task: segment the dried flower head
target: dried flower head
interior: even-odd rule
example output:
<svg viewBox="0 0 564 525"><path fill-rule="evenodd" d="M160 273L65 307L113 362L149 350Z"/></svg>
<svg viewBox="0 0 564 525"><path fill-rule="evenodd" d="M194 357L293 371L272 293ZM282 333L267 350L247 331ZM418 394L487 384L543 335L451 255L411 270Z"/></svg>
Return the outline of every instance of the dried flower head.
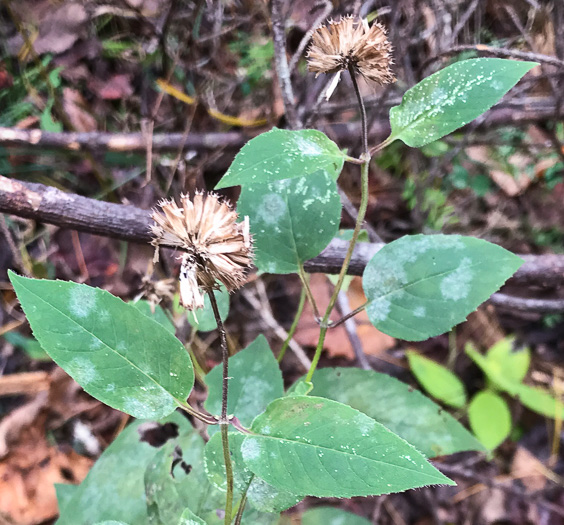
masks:
<svg viewBox="0 0 564 525"><path fill-rule="evenodd" d="M142 278L140 293L135 298L135 302L143 297L145 297L150 306L152 314L153 312L154 314L156 306L160 304L163 300L172 300L175 290L174 279L168 279L153 281L150 276L146 275Z"/></svg>
<svg viewBox="0 0 564 525"><path fill-rule="evenodd" d="M192 310L204 307L204 292L218 288L217 280L223 283L230 292L244 285L253 257L252 244L247 216L241 223L237 223L238 215L231 206L214 193L196 193L192 201L185 195L181 196L180 207L172 200L164 200L159 203L162 213L154 209L152 217L156 224L150 228L154 237L152 243L156 247L162 244L168 246L177 246L186 252L182 257L180 276L180 301L185 308Z"/></svg>
<svg viewBox="0 0 564 525"><path fill-rule="evenodd" d="M336 73L347 69L351 66L366 79L381 84L386 84L396 81L390 69L392 62L391 52L392 48L391 44L387 38L385 28L375 21L370 28L365 20L358 20L352 16L342 17L339 22L329 21L328 26L321 26L313 33L311 45L308 52L308 66L310 71L319 73Z"/></svg>

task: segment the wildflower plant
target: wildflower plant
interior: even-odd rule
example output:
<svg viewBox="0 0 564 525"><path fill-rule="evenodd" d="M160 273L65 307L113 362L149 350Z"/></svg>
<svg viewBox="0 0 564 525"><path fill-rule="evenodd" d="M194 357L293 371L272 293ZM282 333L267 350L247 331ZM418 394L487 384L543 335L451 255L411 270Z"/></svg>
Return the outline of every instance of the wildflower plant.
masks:
<svg viewBox="0 0 564 525"><path fill-rule="evenodd" d="M36 337L48 354L95 398L136 418L174 422L178 435L155 452L136 440L136 422L107 450L84 483L67 497L60 524L118 520L125 523L268 524L277 522L279 513L308 496L342 498L385 494L434 484L455 484L429 462L429 458L465 450L484 450L477 438L425 396L393 378L370 370L317 368L326 337L331 337L331 329L345 320L329 321L362 227L368 203L371 156L396 140L417 148L438 139L476 118L499 100L535 63L496 59L474 59L455 62L406 91L400 105L390 109L391 134L382 144L369 145L366 114L356 75L381 84L392 82L391 49L382 26L346 17L316 31L307 60L314 73L351 74L362 121L362 154L352 158L320 131L274 129L247 142L216 187L242 186L237 211L213 193L165 201L153 212L153 245L175 247L180 260L180 302L198 316L208 298L220 335L224 362L204 376L167 320L94 287L68 282L29 279L10 273L11 281ZM523 263L518 257L484 240L455 235L407 235L385 246L367 264L362 281L368 302L361 307L378 329L400 339L416 342L447 332L496 291ZM298 274L304 286L298 316L308 299L317 313L303 264L320 253L338 233L341 208L336 182L345 162L360 166L361 200L357 220L327 309L318 313L319 338L309 371L285 392L279 365L263 335L230 358L217 297L243 286L252 261L263 273ZM138 452L128 482L137 490L125 506L118 494L115 471L108 466L119 449L126 459ZM196 371L208 394L203 409L189 399ZM206 439L175 411L178 407L207 428ZM108 491L100 484L105 471ZM293 330L278 358L282 358Z"/></svg>

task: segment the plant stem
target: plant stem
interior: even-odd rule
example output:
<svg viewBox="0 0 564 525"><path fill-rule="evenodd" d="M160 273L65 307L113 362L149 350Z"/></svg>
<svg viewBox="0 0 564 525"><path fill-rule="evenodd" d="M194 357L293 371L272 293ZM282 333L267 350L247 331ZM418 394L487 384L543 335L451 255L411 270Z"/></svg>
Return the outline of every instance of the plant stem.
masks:
<svg viewBox="0 0 564 525"><path fill-rule="evenodd" d="M299 304L297 311L292 324L289 331L288 330L288 335L280 351L277 359L279 364L281 362L285 354L291 340L296 330L301 316L305 305L306 295L306 289L304 285L301 291Z"/></svg>
<svg viewBox="0 0 564 525"><path fill-rule="evenodd" d="M361 160L368 162L367 157L369 157L368 138L368 127L367 120L366 111L359 88L355 73L354 67L351 63L349 66L349 71L353 85L355 93L357 97L358 102L361 113L362 135L362 139L363 151L365 157L364 160L361 156Z"/></svg>
<svg viewBox="0 0 564 525"><path fill-rule="evenodd" d="M369 194L369 172L370 154L368 146L367 118L365 108L355 75L353 66L351 65L349 70L359 105L361 114L362 126L362 138L363 152L361 156L363 163L361 167L361 200L353 234L331 298L321 324L320 334L318 343L312 363L305 380L307 382L311 382L313 374L318 364L323 349L323 345L329 324L330 315L336 304L339 292L342 287L365 216L367 211Z"/></svg>
<svg viewBox="0 0 564 525"><path fill-rule="evenodd" d="M234 525L241 525L241 522L247 500L247 493L250 486L255 476L256 475L252 474L244 492L240 502L238 511L236 516Z"/></svg>
<svg viewBox="0 0 564 525"><path fill-rule="evenodd" d="M226 499L224 525L230 525L231 523L233 500L233 472L231 458L230 454L228 434L229 424L227 423L220 423L220 427L222 440L222 445L225 465L227 490Z"/></svg>
<svg viewBox="0 0 564 525"><path fill-rule="evenodd" d="M224 525L231 525L233 498L233 472L230 453L228 436L229 420L227 412L228 392L228 360L229 356L226 335L223 323L221 319L217 303L213 289L209 289L208 293L220 336L222 351L223 374L222 381L222 405L219 423L221 431L222 443L226 474L226 480L227 488Z"/></svg>
<svg viewBox="0 0 564 525"><path fill-rule="evenodd" d="M310 288L309 285L309 277L306 273L302 264L300 262L299 267L298 274L303 285L306 294L309 301L311 305L317 322L319 322L320 318L319 310L316 303Z"/></svg>

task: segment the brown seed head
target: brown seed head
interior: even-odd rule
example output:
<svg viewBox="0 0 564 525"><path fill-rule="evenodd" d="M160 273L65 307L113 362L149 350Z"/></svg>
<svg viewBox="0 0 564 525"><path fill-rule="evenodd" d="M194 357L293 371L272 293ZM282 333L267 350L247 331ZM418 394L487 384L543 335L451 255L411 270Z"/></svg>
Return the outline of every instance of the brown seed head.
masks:
<svg viewBox="0 0 564 525"><path fill-rule="evenodd" d="M342 17L339 22L329 21L327 26L321 26L313 33L311 45L308 52L308 67L311 72L322 73L336 73L349 68L351 66L366 79L383 85L396 81L389 67L393 63L391 55L392 47L386 36L386 31L384 27L376 22L369 27L366 21L360 21L352 16Z"/></svg>
<svg viewBox="0 0 564 525"><path fill-rule="evenodd" d="M248 216L241 223L237 223L238 215L231 206L214 193L196 193L193 200L182 194L179 207L173 200L164 200L159 203L162 213L154 209L152 217L156 224L150 228L154 238L152 244L156 247L162 244L169 246L177 246L186 252L183 256L180 277L180 294L181 304L189 310L203 307L204 292L218 288L217 280L223 283L229 292L243 286L253 258L252 241L249 231Z"/></svg>

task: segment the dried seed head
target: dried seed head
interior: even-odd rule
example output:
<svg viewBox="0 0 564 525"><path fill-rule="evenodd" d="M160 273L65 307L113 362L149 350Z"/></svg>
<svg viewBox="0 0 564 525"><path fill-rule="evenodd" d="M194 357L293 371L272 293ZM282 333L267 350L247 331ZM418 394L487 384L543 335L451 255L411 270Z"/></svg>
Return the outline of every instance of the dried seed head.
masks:
<svg viewBox="0 0 564 525"><path fill-rule="evenodd" d="M342 17L339 22L329 21L328 26L321 26L313 33L312 42L307 55L309 71L318 73L337 73L351 66L366 79L381 84L386 84L396 81L390 69L392 62L391 52L392 48L391 44L387 38L385 28L375 21L370 28L365 20L360 21L352 16Z"/></svg>
<svg viewBox="0 0 564 525"><path fill-rule="evenodd" d="M180 276L180 294L181 304L190 310L204 307L204 292L218 288L217 280L223 283L230 292L244 285L253 258L252 241L249 231L248 216L241 222L237 224L238 214L215 193L196 193L193 200L182 194L179 207L173 200L164 200L159 203L162 213L154 209L152 217L156 224L150 228L153 235L152 243L156 248L160 245L177 246L186 252L182 257Z"/></svg>
<svg viewBox="0 0 564 525"><path fill-rule="evenodd" d="M142 278L140 294L136 298L136 300L145 297L150 306L152 313L154 313L156 306L160 304L164 300L173 300L175 286L174 285L174 279L167 279L154 281L147 275Z"/></svg>

